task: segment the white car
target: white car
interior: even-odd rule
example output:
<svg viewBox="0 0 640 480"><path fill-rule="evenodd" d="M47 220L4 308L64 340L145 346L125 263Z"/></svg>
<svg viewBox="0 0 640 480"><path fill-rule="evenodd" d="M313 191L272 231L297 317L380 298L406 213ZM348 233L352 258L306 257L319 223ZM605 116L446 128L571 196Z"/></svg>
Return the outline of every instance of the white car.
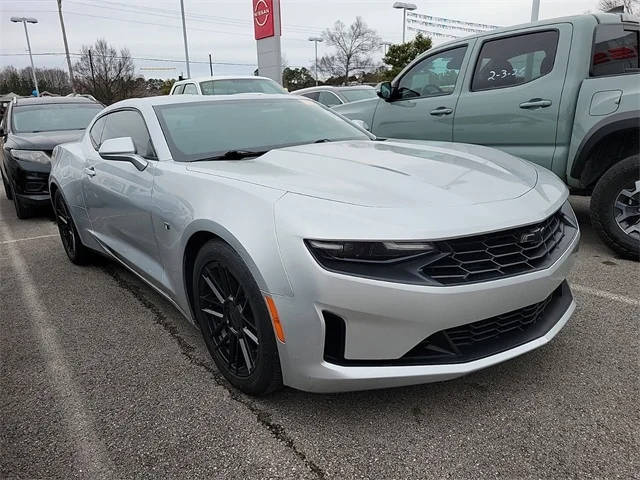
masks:
<svg viewBox="0 0 640 480"><path fill-rule="evenodd" d="M199 77L175 82L169 94L174 95L190 94L193 95L227 95L245 93L260 93L273 94L288 93L284 88L270 78L257 76L215 76L213 77Z"/></svg>
<svg viewBox="0 0 640 480"><path fill-rule="evenodd" d="M284 384L304 390L322 392L391 387L453 378L509 359L545 344L560 331L576 307L566 280L579 240L578 224L567 199L567 189L554 173L505 153L480 146L417 141L380 140L312 100L292 95L238 95L217 97L171 96L125 100L107 107L91 123L81 141L58 146L53 154L50 187L64 249L75 264L88 261L90 251L99 251L135 272L172 302L186 318L199 326L217 367L233 385L251 394L263 394Z"/></svg>

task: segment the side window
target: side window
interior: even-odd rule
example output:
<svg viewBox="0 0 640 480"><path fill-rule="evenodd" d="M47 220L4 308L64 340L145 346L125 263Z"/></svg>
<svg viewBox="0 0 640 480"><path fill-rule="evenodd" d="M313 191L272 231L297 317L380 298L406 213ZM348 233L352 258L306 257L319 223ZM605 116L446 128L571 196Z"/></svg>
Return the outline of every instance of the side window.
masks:
<svg viewBox="0 0 640 480"><path fill-rule="evenodd" d="M483 44L474 72L472 82L472 91L505 88L526 83L549 74L553 69L559 37L558 31L545 31L488 41Z"/></svg>
<svg viewBox="0 0 640 480"><path fill-rule="evenodd" d="M111 113L104 116L106 120L102 136L102 142L109 139L124 137L132 137L136 149L136 153L141 156L146 158L155 159L156 155L145 123L143 118L139 112L131 110L124 110Z"/></svg>
<svg viewBox="0 0 640 480"><path fill-rule="evenodd" d="M329 107L330 107L342 104L342 102L334 93L327 91L319 91L318 101L322 104Z"/></svg>
<svg viewBox="0 0 640 480"><path fill-rule="evenodd" d="M89 134L94 147L94 148L98 149L101 144L102 135L106 120L105 119L105 115L97 120L91 128Z"/></svg>
<svg viewBox="0 0 640 480"><path fill-rule="evenodd" d="M182 85L180 85L176 86L172 94L174 95L178 95L183 94L184 89L185 87L183 83Z"/></svg>
<svg viewBox="0 0 640 480"><path fill-rule="evenodd" d="M191 94L195 95L198 93L196 88L195 84L189 83L184 86L184 94Z"/></svg>
<svg viewBox="0 0 640 480"><path fill-rule="evenodd" d="M462 63L467 47L463 46L438 53L432 56L426 58L417 64L403 76L398 84L398 96L403 99L408 98L447 95L451 94L454 90Z"/></svg>
<svg viewBox="0 0 640 480"><path fill-rule="evenodd" d="M301 95L308 98L309 98L313 100L318 101L319 96L319 92L308 92L310 93L305 93Z"/></svg>
<svg viewBox="0 0 640 480"><path fill-rule="evenodd" d="M639 32L636 30L624 30L623 24L612 24L608 25L604 24L596 27L594 42L591 72L591 76L600 76L622 74L630 70L639 68Z"/></svg>

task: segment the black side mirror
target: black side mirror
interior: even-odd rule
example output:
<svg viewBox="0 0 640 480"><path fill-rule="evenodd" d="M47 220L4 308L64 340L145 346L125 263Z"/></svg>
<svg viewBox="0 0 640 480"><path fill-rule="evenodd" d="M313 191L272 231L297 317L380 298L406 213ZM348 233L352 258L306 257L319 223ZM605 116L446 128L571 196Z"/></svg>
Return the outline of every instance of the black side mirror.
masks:
<svg viewBox="0 0 640 480"><path fill-rule="evenodd" d="M393 94L394 90L392 84L389 82L382 82L379 86L377 92L376 92L379 97L387 101L391 100L393 98Z"/></svg>

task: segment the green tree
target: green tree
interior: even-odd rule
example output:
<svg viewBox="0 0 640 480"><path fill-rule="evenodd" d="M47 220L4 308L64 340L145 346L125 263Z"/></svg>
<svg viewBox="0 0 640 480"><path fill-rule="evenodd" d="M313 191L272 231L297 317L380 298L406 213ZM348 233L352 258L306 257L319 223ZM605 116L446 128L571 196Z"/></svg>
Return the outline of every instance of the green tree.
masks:
<svg viewBox="0 0 640 480"><path fill-rule="evenodd" d="M298 68L285 67L283 71L283 86L290 91L294 91L300 89L310 87L315 85L315 80L310 71L304 67Z"/></svg>
<svg viewBox="0 0 640 480"><path fill-rule="evenodd" d="M432 44L431 39L418 33L413 40L402 44L391 45L382 61L391 68L387 74L387 80L394 78L401 70L419 55L431 48Z"/></svg>

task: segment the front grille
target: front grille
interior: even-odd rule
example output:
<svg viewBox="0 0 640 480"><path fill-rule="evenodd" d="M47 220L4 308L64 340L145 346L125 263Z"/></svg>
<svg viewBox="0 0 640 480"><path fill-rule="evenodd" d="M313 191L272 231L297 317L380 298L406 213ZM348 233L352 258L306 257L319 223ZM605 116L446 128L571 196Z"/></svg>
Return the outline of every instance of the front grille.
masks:
<svg viewBox="0 0 640 480"><path fill-rule="evenodd" d="M461 363L473 361L511 349L540 337L547 333L558 321L570 306L572 300L572 296L567 283L563 282L551 295L541 302L486 319L436 332L420 342L401 358L388 360L353 360L344 358L345 323L343 319L332 314L328 318L325 312L326 337L325 342L325 360L336 364L355 366L416 365L432 365Z"/></svg>
<svg viewBox="0 0 640 480"><path fill-rule="evenodd" d="M518 228L464 238L434 242L437 247L444 255L421 269L421 274L442 285L458 285L491 280L524 273L547 267L561 255L573 235L567 235L568 230L576 230L564 220L564 215L560 211L540 223Z"/></svg>

